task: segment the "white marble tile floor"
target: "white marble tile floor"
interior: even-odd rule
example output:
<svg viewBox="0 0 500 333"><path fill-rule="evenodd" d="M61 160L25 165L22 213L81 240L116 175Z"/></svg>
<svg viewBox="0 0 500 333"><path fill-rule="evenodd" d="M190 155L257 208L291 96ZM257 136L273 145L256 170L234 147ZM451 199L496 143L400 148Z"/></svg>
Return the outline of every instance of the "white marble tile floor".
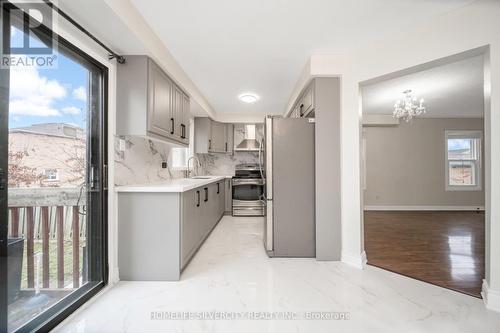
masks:
<svg viewBox="0 0 500 333"><path fill-rule="evenodd" d="M180 282L121 282L102 295L89 306L73 315L54 331L63 333L164 332L309 332L384 332L403 332L407 333L426 332L453 332L500 333L500 314L485 310L482 300L428 284L370 266L362 271L340 262L320 262L313 259L271 259L266 256L262 242L263 219L224 217L183 273ZM181 316L204 317L186 320Z"/></svg>

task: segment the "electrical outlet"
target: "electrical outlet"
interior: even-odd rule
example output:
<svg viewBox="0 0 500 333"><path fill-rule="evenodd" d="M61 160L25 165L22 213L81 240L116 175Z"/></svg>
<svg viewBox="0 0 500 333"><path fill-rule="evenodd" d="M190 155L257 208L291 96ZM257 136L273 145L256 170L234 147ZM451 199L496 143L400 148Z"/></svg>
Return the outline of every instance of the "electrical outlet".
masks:
<svg viewBox="0 0 500 333"><path fill-rule="evenodd" d="M162 168L165 169L167 168L167 162L162 162L161 165Z"/></svg>
<svg viewBox="0 0 500 333"><path fill-rule="evenodd" d="M126 149L126 141L123 139L119 139L119 150L120 152L124 152Z"/></svg>

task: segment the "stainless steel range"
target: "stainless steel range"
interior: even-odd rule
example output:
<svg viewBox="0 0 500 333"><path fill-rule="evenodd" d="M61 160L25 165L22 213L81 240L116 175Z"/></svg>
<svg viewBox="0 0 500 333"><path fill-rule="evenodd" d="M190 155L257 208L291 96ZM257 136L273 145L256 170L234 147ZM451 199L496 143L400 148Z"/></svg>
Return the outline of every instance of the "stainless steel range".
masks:
<svg viewBox="0 0 500 333"><path fill-rule="evenodd" d="M232 179L232 206L233 216L265 216L265 198L264 200L265 183L258 164L241 164L236 166L235 175Z"/></svg>

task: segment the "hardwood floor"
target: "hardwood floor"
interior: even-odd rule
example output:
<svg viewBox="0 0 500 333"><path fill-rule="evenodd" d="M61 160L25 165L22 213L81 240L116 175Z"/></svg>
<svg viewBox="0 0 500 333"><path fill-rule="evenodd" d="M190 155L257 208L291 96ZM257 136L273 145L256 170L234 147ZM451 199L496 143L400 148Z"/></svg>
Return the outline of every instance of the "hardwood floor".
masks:
<svg viewBox="0 0 500 333"><path fill-rule="evenodd" d="M485 219L484 212L398 211L364 211L365 249L369 264L440 286L451 289L480 298L481 287L485 272Z"/></svg>

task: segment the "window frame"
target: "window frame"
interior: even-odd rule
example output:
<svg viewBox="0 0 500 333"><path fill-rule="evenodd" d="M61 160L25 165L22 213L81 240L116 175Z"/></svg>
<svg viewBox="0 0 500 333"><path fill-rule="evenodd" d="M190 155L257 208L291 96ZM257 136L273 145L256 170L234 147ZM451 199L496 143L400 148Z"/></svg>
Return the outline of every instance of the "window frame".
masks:
<svg viewBox="0 0 500 333"><path fill-rule="evenodd" d="M482 185L483 174L482 170L482 148L483 130L445 130L445 191L482 191ZM475 185L454 185L450 184L450 172L449 174L450 164L454 161L470 161L475 165L474 170ZM478 140L478 146L476 149L477 159L469 159L457 160L449 159L448 142L451 139L467 139Z"/></svg>
<svg viewBox="0 0 500 333"><path fill-rule="evenodd" d="M88 261L89 280L93 279L92 275L98 274L100 278L98 282L86 284L75 290L68 296L63 298L53 306L47 309L18 328L14 332L36 331L45 332L52 330L65 319L104 289L108 284L109 277L108 234L108 186L107 182L108 150L108 82L109 70L107 66L97 60L82 49L42 24L39 28L40 34L36 36L42 40L50 38L51 34L57 36L58 52L70 55L75 61L79 59L94 69L90 74L99 79L92 87L92 103L100 106L92 110L95 115L99 115L99 123L88 131L89 136L92 129L94 135L99 135L99 140L93 140L89 149L87 163L91 163L97 176L94 182L95 189L88 191L87 200L92 207L89 218L100 222L88 227L88 243L95 248L94 255L100 257L98 262ZM0 305L1 309L7 309L7 269L3 269L7 264L7 246L7 229L2 226L0 230L0 298ZM9 69L0 69L1 73L0 86L7 89L0 89L0 96L7 97L0 100L0 127L8 129L9 93ZM0 214L3 218L7 216L8 210L8 189L6 185L4 188L0 188ZM7 171L7 159L8 145L0 145L0 167ZM7 331L8 321L8 311L0 311L0 331ZM10 23L5 22L1 32L4 40L10 41ZM8 131L2 131L1 139L8 143ZM27 14L23 12L21 20L27 20Z"/></svg>
<svg viewBox="0 0 500 333"><path fill-rule="evenodd" d="M169 162L171 167L170 169L174 171L183 171L188 170L188 163L190 156L190 149L186 147L172 147L170 153L170 160ZM183 166L178 166L174 165L174 158L175 150L178 149L185 149L186 160L186 164Z"/></svg>

